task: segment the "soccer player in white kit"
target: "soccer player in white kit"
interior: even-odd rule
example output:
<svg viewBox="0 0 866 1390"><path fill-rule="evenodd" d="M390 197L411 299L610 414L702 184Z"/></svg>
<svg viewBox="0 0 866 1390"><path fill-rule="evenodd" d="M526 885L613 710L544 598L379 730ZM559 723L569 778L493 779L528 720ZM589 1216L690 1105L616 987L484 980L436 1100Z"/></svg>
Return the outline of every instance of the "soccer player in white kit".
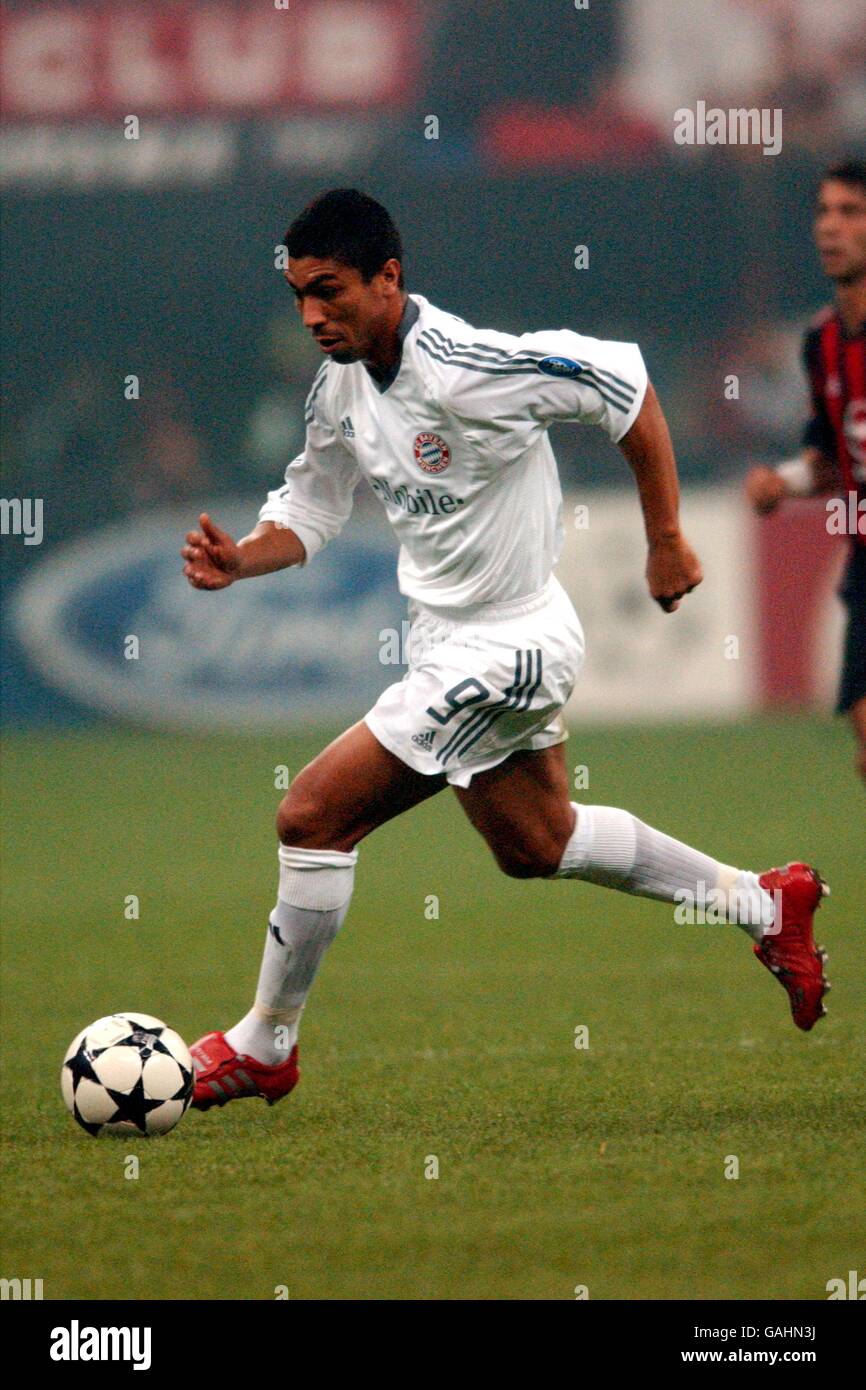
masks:
<svg viewBox="0 0 866 1390"><path fill-rule="evenodd" d="M575 878L670 902L709 893L755 942L755 953L787 988L795 1023L808 1031L824 1011L823 954L812 939L812 919L824 887L816 871L800 862L759 875L720 863L615 808L573 804L564 755L566 732L561 713L582 667L585 640L574 606L552 573L562 545L561 490L547 429L554 420L597 424L624 453L637 480L648 542L647 581L651 596L669 613L702 579L699 562L679 529L677 469L669 431L637 345L589 338L567 329L511 334L476 328L404 288L400 235L383 206L356 190L336 188L314 200L287 230L288 279L303 319L325 355L306 402L306 448L286 469L284 485L269 494L253 532L237 543L204 515L182 549L188 581L199 590L220 590L234 582L309 562L349 521L355 487L363 476L377 496L400 543L398 576L411 618L408 671L384 691L366 717L339 737L296 777L277 811L279 885L252 1009L231 1030L209 1033L191 1048L196 1068L195 1105L201 1109L253 1094L274 1102L298 1084L298 1023L319 962L349 910L360 841L377 827L449 785L504 872L515 877Z"/></svg>

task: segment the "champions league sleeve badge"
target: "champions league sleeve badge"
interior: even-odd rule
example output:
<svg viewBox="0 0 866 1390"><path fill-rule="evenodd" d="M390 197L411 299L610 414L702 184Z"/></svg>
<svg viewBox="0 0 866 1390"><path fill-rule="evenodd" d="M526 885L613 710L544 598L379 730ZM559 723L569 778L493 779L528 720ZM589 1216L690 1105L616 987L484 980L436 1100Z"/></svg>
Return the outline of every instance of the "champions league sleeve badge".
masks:
<svg viewBox="0 0 866 1390"><path fill-rule="evenodd" d="M552 377L572 379L577 378L584 370L583 366L574 360L560 356L550 356L538 361L538 370Z"/></svg>

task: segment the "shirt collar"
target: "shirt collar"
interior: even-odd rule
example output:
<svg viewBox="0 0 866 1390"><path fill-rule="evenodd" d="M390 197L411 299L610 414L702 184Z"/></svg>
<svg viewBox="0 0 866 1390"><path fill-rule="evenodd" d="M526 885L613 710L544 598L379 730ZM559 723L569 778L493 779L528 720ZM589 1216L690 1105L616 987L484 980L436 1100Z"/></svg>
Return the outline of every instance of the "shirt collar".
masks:
<svg viewBox="0 0 866 1390"><path fill-rule="evenodd" d="M382 394L387 390L397 377L402 361L403 344L407 335L418 319L420 311L418 305L408 294L397 331L397 354L394 364L384 376L377 376L365 363L365 369L377 390Z"/></svg>

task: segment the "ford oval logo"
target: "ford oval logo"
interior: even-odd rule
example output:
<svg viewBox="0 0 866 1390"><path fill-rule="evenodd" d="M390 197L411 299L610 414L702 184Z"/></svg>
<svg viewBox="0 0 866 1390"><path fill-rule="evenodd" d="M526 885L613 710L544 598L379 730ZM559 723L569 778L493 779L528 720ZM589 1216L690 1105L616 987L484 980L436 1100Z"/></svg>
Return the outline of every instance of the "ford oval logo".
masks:
<svg viewBox="0 0 866 1390"><path fill-rule="evenodd" d="M191 522L190 508L143 514L105 527L54 550L32 567L11 598L16 635L43 680L86 707L114 716L165 728L288 728L314 719L339 721L364 715L386 685L401 676L381 663L381 629L400 625L405 610L396 587L394 543L383 520L355 517L335 545L327 547L308 567L273 574L211 594L196 592L185 581L178 549ZM234 535L244 534L254 523L260 500L223 499L214 503L213 518Z"/></svg>

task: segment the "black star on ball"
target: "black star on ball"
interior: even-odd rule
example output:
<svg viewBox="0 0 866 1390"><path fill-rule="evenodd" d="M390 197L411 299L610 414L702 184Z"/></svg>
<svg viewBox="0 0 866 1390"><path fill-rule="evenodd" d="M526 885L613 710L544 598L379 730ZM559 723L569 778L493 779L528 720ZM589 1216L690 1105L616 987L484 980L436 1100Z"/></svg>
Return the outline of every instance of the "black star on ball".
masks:
<svg viewBox="0 0 866 1390"><path fill-rule="evenodd" d="M107 1123L115 1123L121 1120L134 1123L141 1133L147 1133L146 1122L147 1114L164 1103L161 1099L154 1100L147 1097L144 1090L143 1079L141 1075L132 1090L127 1093L115 1091L106 1085L105 1089L117 1106L119 1112Z"/></svg>
<svg viewBox="0 0 866 1390"><path fill-rule="evenodd" d="M73 1078L73 1086L76 1091L79 1083L83 1079L91 1080L97 1084L102 1084L92 1066L92 1060L96 1055L88 1049L85 1038L80 1045L76 1053L66 1061L65 1065L69 1068Z"/></svg>

